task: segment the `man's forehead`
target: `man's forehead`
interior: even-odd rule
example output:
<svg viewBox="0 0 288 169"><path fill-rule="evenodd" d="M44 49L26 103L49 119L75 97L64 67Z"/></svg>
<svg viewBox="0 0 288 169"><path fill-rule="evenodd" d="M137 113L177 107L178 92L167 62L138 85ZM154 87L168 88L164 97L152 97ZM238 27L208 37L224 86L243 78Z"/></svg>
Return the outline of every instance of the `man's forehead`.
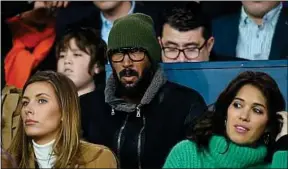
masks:
<svg viewBox="0 0 288 169"><path fill-rule="evenodd" d="M185 45L185 46L190 45L194 45L201 44L202 41L206 41L205 40L202 33L202 27L197 28L192 30L186 31L179 31L167 24L165 24L163 28L162 37L163 42L173 42L177 44L182 46Z"/></svg>

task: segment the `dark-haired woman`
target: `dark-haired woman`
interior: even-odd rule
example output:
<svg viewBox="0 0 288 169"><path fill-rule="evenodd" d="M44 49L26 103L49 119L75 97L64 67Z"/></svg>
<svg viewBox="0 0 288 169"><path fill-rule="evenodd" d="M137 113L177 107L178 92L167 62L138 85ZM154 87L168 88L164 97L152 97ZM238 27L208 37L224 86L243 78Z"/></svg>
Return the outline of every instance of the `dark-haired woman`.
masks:
<svg viewBox="0 0 288 169"><path fill-rule="evenodd" d="M284 112L285 108L285 101L276 83L268 74L260 72L254 72L246 71L237 76L219 96L214 106L214 109L209 111L200 117L189 133L189 139L178 143L171 151L165 162L164 168L248 168L252 167L261 168L287 168L288 144L287 137L287 112Z"/></svg>

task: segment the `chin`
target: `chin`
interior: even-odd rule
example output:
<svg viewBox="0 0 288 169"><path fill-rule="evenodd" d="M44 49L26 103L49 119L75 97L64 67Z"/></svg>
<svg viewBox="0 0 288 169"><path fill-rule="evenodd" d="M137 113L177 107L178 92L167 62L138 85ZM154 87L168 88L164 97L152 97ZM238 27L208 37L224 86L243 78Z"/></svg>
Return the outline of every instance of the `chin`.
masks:
<svg viewBox="0 0 288 169"><path fill-rule="evenodd" d="M38 131L26 130L25 132L28 137L32 137L33 138L34 137L38 137L42 134Z"/></svg>
<svg viewBox="0 0 288 169"><path fill-rule="evenodd" d="M245 138L241 137L233 136L235 137L232 136L231 138L229 135L229 139L234 143L240 145L249 145L252 143L250 141Z"/></svg>
<svg viewBox="0 0 288 169"><path fill-rule="evenodd" d="M126 89L134 88L136 85L136 83L134 82L132 83L126 84L128 83L124 84L124 85Z"/></svg>

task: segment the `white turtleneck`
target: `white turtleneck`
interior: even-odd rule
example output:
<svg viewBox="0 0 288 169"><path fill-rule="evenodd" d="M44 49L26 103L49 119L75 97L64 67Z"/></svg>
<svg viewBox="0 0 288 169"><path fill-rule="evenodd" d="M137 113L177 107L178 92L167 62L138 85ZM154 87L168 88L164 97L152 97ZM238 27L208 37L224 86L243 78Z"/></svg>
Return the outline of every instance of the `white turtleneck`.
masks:
<svg viewBox="0 0 288 169"><path fill-rule="evenodd" d="M32 140L34 151L39 168L52 168L56 159L56 157L52 154L53 149L53 145L55 141L55 139L43 145L40 145L38 144Z"/></svg>

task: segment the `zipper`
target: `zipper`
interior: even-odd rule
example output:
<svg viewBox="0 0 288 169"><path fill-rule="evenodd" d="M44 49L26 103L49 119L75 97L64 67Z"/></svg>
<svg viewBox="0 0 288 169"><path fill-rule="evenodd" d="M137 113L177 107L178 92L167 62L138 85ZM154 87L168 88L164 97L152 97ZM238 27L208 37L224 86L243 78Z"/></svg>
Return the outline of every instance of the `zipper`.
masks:
<svg viewBox="0 0 288 169"><path fill-rule="evenodd" d="M129 116L129 114L127 114L124 122L120 129L117 140L117 155L120 160L120 152L121 140L123 132L124 129L127 123Z"/></svg>
<svg viewBox="0 0 288 169"><path fill-rule="evenodd" d="M140 108L139 109L140 105L139 104L136 108L136 117L141 117Z"/></svg>
<svg viewBox="0 0 288 169"><path fill-rule="evenodd" d="M142 127L138 136L138 143L137 148L138 162L138 168L141 169L142 169L141 162L141 150L142 138L142 134L146 124L146 118L143 116L142 120L143 118L143 127Z"/></svg>

